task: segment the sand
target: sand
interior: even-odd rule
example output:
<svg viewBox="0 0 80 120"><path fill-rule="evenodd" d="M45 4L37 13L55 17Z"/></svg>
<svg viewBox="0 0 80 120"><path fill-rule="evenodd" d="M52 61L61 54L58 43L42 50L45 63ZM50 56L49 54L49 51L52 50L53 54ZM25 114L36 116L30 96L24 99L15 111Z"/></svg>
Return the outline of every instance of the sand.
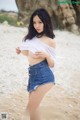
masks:
<svg viewBox="0 0 80 120"><path fill-rule="evenodd" d="M77 36L69 32L65 31L55 30L54 32L56 36L57 50L56 48L57 60L57 64L55 72L56 81L56 85L48 92L44 98L40 106L42 120L80 120L80 64L79 66L80 60L80 36ZM28 65L28 61L27 61L26 57L25 57L21 55L17 55L15 52L15 48L21 44L22 40L22 39L27 32L27 28L13 27L8 25L2 24L0 24L0 73L0 120L2 120L2 114L6 114L7 120L29 120L28 115L26 119L23 112L25 112L28 100L28 93L26 90L27 83L28 77L27 69Z"/></svg>

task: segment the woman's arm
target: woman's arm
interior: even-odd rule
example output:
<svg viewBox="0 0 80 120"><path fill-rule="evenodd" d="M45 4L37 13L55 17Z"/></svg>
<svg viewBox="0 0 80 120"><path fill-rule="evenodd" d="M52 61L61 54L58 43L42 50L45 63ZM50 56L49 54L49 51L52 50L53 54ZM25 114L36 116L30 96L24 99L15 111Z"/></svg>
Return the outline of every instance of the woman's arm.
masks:
<svg viewBox="0 0 80 120"><path fill-rule="evenodd" d="M41 51L39 51L35 53L36 57L39 58L43 58L47 60L48 64L50 67L54 67L54 61L48 53Z"/></svg>
<svg viewBox="0 0 80 120"><path fill-rule="evenodd" d="M23 53L21 54L27 56L28 54L28 50L20 50L20 48L18 46L16 49L16 53L18 54Z"/></svg>
<svg viewBox="0 0 80 120"><path fill-rule="evenodd" d="M21 51L22 55L23 55L27 56L28 54L28 50L23 50Z"/></svg>
<svg viewBox="0 0 80 120"><path fill-rule="evenodd" d="M46 58L47 62L50 67L54 67L55 62L54 61L49 54L48 56L47 54Z"/></svg>
<svg viewBox="0 0 80 120"><path fill-rule="evenodd" d="M55 58L53 58L48 54L46 57L46 59L48 63L48 64L50 67L54 67L55 63ZM55 40L51 40L50 42L50 46L54 48L55 50L56 48L56 44Z"/></svg>
<svg viewBox="0 0 80 120"><path fill-rule="evenodd" d="M55 63L55 58L52 58L49 54L49 53L42 51L38 51L34 54L38 57L36 58L43 58L47 60L48 64L50 67L54 67ZM51 41L50 45L51 44L50 46L54 48L56 48L56 44L55 41Z"/></svg>

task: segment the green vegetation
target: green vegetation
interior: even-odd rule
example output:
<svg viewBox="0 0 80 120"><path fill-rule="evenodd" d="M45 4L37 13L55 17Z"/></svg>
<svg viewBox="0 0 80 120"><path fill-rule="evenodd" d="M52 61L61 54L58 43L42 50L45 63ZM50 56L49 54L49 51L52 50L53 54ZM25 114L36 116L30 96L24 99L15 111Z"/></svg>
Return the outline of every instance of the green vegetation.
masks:
<svg viewBox="0 0 80 120"><path fill-rule="evenodd" d="M2 22L7 21L8 23L9 24L15 26L17 26L17 18L10 16L9 16L5 14L0 14L0 23L4 23Z"/></svg>

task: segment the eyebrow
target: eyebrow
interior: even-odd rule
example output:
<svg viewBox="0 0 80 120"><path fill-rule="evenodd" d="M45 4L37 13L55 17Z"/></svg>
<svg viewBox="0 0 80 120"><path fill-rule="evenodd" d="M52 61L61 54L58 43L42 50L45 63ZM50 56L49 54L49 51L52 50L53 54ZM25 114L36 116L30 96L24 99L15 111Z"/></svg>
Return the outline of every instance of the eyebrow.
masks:
<svg viewBox="0 0 80 120"><path fill-rule="evenodd" d="M38 20L38 22L43 22L40 20ZM35 21L33 20L33 22L37 22Z"/></svg>

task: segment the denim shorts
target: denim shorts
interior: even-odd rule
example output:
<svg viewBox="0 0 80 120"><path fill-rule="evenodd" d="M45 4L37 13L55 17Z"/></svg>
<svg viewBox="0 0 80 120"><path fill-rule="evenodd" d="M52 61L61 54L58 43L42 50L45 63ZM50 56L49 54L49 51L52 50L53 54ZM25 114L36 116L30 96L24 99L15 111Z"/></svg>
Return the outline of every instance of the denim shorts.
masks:
<svg viewBox="0 0 80 120"><path fill-rule="evenodd" d="M52 83L55 84L55 80L53 72L51 71L46 60L42 61L41 62L31 66L29 66L29 77L28 84L27 88L28 92L33 92L31 91L36 90L37 87L44 84L48 83Z"/></svg>

